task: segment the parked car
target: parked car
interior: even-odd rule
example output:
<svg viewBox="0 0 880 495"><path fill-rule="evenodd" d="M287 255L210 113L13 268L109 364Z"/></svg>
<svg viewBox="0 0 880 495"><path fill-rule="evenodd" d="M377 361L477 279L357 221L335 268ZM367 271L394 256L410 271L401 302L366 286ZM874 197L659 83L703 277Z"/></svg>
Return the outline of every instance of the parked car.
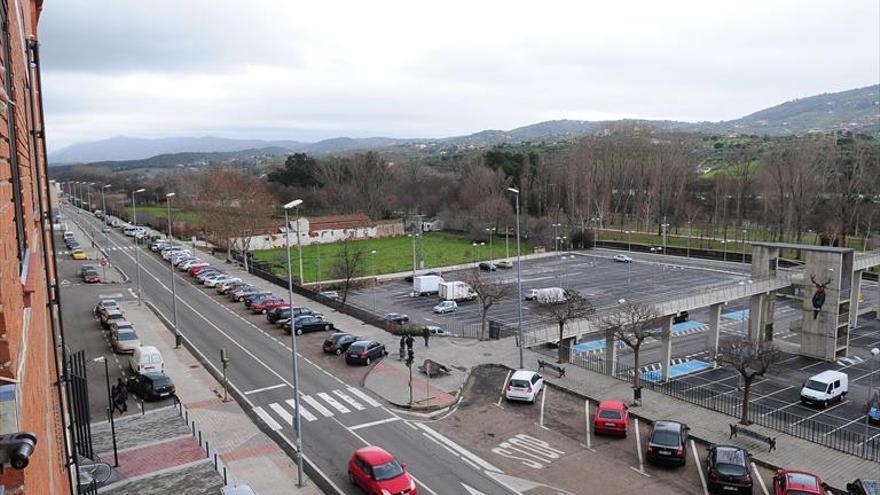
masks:
<svg viewBox="0 0 880 495"><path fill-rule="evenodd" d="M181 262L177 266L178 270L184 272L189 270L193 266L204 263L207 264L199 258L194 257Z"/></svg>
<svg viewBox="0 0 880 495"><path fill-rule="evenodd" d="M136 348L140 347L140 340L133 328L123 329L115 328L111 330L111 345L115 353L125 353L129 354L134 352Z"/></svg>
<svg viewBox="0 0 880 495"><path fill-rule="evenodd" d="M868 480L856 479L856 480L846 485L848 495L880 495L880 481L876 480Z"/></svg>
<svg viewBox="0 0 880 495"><path fill-rule="evenodd" d="M219 495L257 495L250 486L246 484L239 484L234 486L232 485L223 486L220 490Z"/></svg>
<svg viewBox="0 0 880 495"><path fill-rule="evenodd" d="M175 387L171 379L167 375L162 372L147 372L141 374L129 377L127 381L127 387L130 392L145 400L159 400L171 396L175 394Z"/></svg>
<svg viewBox="0 0 880 495"><path fill-rule="evenodd" d="M593 426L596 434L608 434L626 436L629 422L628 408L622 401L606 400L599 403L594 417Z"/></svg>
<svg viewBox="0 0 880 495"><path fill-rule="evenodd" d="M244 302L248 305L248 301L256 297L260 297L270 295L272 291L268 291L254 287L241 292L239 296L235 300L239 302Z"/></svg>
<svg viewBox="0 0 880 495"><path fill-rule="evenodd" d="M108 309L100 315L100 321L103 328L109 328L111 323L117 320L123 320L124 316L123 312L119 309Z"/></svg>
<svg viewBox="0 0 880 495"><path fill-rule="evenodd" d="M92 270L97 270L96 266L92 264L84 264L80 266L80 277L84 277L86 272Z"/></svg>
<svg viewBox="0 0 880 495"><path fill-rule="evenodd" d="M118 303L113 299L101 299L97 304L93 312L100 317L109 309L119 309Z"/></svg>
<svg viewBox="0 0 880 495"><path fill-rule="evenodd" d="M505 398L509 401L524 401L534 403L543 386L544 382L543 377L536 372L528 370L517 370L511 376L505 389Z"/></svg>
<svg viewBox="0 0 880 495"><path fill-rule="evenodd" d="M100 277L97 270L87 270L83 275L83 281L90 284L93 283L101 283Z"/></svg>
<svg viewBox="0 0 880 495"><path fill-rule="evenodd" d="M458 306L456 302L451 300L444 300L446 301L441 301L433 307L433 312L436 314L442 314L451 313L457 310Z"/></svg>
<svg viewBox="0 0 880 495"><path fill-rule="evenodd" d="M63 240L64 240L66 244L70 239L74 239L75 237L75 233L71 231L65 231L63 234Z"/></svg>
<svg viewBox="0 0 880 495"><path fill-rule="evenodd" d="M334 327L332 323L325 320L321 317L311 315L307 315L296 318L293 323L294 330L297 335L301 335L304 333L323 330L328 331L332 330Z"/></svg>
<svg viewBox="0 0 880 495"><path fill-rule="evenodd" d="M684 424L679 422L662 420L654 422L651 432L648 437L646 447L646 458L649 462L660 463L675 463L685 466L687 457L686 448L689 428Z"/></svg>
<svg viewBox="0 0 880 495"><path fill-rule="evenodd" d="M155 346L140 346L134 350L134 352L129 359L129 369L136 374L148 372L160 372L164 371L164 361L162 355Z"/></svg>
<svg viewBox="0 0 880 495"><path fill-rule="evenodd" d="M329 290L327 291L323 291L319 292L319 295L327 298L335 300L339 300L341 298L340 297L337 291Z"/></svg>
<svg viewBox="0 0 880 495"><path fill-rule="evenodd" d="M871 402L868 408L867 416L870 423L880 423L880 400L875 399L871 401Z"/></svg>
<svg viewBox="0 0 880 495"><path fill-rule="evenodd" d="M88 258L84 250L80 249L75 249L71 251L71 255L72 259L77 260L87 260Z"/></svg>
<svg viewBox="0 0 880 495"><path fill-rule="evenodd" d="M74 250L81 249L81 245L78 241L74 239L69 242L67 246L69 250Z"/></svg>
<svg viewBox="0 0 880 495"><path fill-rule="evenodd" d="M497 268L504 269L511 269L513 268L513 264L511 261L507 260L503 260L496 263L495 264Z"/></svg>
<svg viewBox="0 0 880 495"><path fill-rule="evenodd" d="M446 329L442 327L435 325L426 325L425 328L427 328L430 336L435 337L444 337L448 336L450 337L454 337L457 335L450 332Z"/></svg>
<svg viewBox="0 0 880 495"><path fill-rule="evenodd" d="M332 334L326 338L323 344L323 352L333 354L340 355L348 349L351 344L361 339L360 337L347 333L339 332Z"/></svg>
<svg viewBox="0 0 880 495"><path fill-rule="evenodd" d="M348 466L348 473L350 481L361 488L367 494L396 494L417 495L418 491L414 479L406 472L405 465L400 464L388 451L376 446L368 446L356 450L349 461Z"/></svg>
<svg viewBox="0 0 880 495"><path fill-rule="evenodd" d="M225 294L233 287L237 284L242 282L240 278L235 277L231 277L221 282L216 284L215 289L216 293L221 294Z"/></svg>
<svg viewBox="0 0 880 495"><path fill-rule="evenodd" d="M249 296L244 299L245 307L250 308L254 303L259 304L263 298L267 298L276 297L271 292L267 291L260 291L256 293Z"/></svg>
<svg viewBox="0 0 880 495"><path fill-rule="evenodd" d="M257 290L255 287L249 284L246 284L242 286L229 293L229 299L233 301L238 302L243 301L243 297L244 297L251 292Z"/></svg>
<svg viewBox="0 0 880 495"><path fill-rule="evenodd" d="M383 315L383 320L399 324L404 324L408 322L409 318L407 315L395 312L390 312Z"/></svg>
<svg viewBox="0 0 880 495"><path fill-rule="evenodd" d="M275 323L279 320L287 319L290 318L291 309L288 303L284 305L278 306L272 309L266 313L266 318L269 323Z"/></svg>
<svg viewBox="0 0 880 495"><path fill-rule="evenodd" d="M791 470L777 470L773 478L773 491L774 495L821 495L825 494L824 484L821 479L817 476L807 472Z"/></svg>
<svg viewBox="0 0 880 495"><path fill-rule="evenodd" d="M158 239L151 242L149 246L150 251L155 252L160 252L165 245L170 246L169 241L165 240Z"/></svg>
<svg viewBox="0 0 880 495"><path fill-rule="evenodd" d="M369 340L364 340L351 343L345 353L345 359L347 364L363 364L368 365L378 359L388 354L384 344L377 341Z"/></svg>
<svg viewBox="0 0 880 495"><path fill-rule="evenodd" d="M293 308L293 314L292 318L295 320L309 316L315 317L324 320L324 315L320 313L313 312L307 308ZM275 324L279 326L285 330L285 331L289 332L291 328L291 318L289 315L287 318L283 318L276 320Z"/></svg>
<svg viewBox="0 0 880 495"><path fill-rule="evenodd" d="M193 277L197 276L204 271L213 268L207 263L203 265L199 264L192 267L188 270L188 274Z"/></svg>
<svg viewBox="0 0 880 495"><path fill-rule="evenodd" d="M834 401L843 401L848 392L848 374L834 370L827 370L809 378L804 384L800 393L800 399L802 403L809 405L817 405L826 408Z"/></svg>
<svg viewBox="0 0 880 495"><path fill-rule="evenodd" d="M632 258L626 255L620 254L618 254L613 256L613 259L615 262L630 263L634 260Z"/></svg>
<svg viewBox="0 0 880 495"><path fill-rule="evenodd" d="M750 474L750 457L747 451L739 447L728 445L711 445L709 449L706 462L707 489L711 493L725 493L732 492L742 494L751 494L753 490L753 481Z"/></svg>
<svg viewBox="0 0 880 495"><path fill-rule="evenodd" d="M199 284L203 284L209 279L215 278L220 276L225 275L225 273L217 269L210 268L212 269L207 269L203 271L194 278Z"/></svg>
<svg viewBox="0 0 880 495"><path fill-rule="evenodd" d="M233 279L233 277L227 274L223 274L213 277L206 277L204 285L209 288L215 288L220 283Z"/></svg>
<svg viewBox="0 0 880 495"><path fill-rule="evenodd" d="M478 266L480 271L487 271L491 272L496 271L497 267L494 263L490 262L480 262Z"/></svg>
<svg viewBox="0 0 880 495"><path fill-rule="evenodd" d="M269 310L286 305L288 304L282 298L274 296L262 298L257 302L251 304L250 309L252 313L257 314L257 313L266 314Z"/></svg>
<svg viewBox="0 0 880 495"><path fill-rule="evenodd" d="M111 332L116 331L130 331L135 329L133 323L126 319L121 320L115 320L111 322L109 327Z"/></svg>

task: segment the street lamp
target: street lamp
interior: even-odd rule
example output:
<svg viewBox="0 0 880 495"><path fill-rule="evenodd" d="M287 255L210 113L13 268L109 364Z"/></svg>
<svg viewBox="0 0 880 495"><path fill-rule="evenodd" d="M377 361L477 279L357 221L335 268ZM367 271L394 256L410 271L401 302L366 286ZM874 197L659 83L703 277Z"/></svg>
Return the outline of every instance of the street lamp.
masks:
<svg viewBox="0 0 880 495"><path fill-rule="evenodd" d="M873 392L873 377L875 370L876 357L880 354L880 349L876 348L872 348L870 351L871 355L871 373L869 376L869 385L867 393L868 400L867 400L866 405L870 411L871 395ZM869 435L869 422L870 416L865 413L865 435L863 444L866 452L867 450ZM880 408L880 403L878 403L876 407Z"/></svg>
<svg viewBox="0 0 880 495"><path fill-rule="evenodd" d="M689 259L690 255L690 246L692 233L691 228L691 221L687 221L688 229L687 250L687 256Z"/></svg>
<svg viewBox="0 0 880 495"><path fill-rule="evenodd" d="M485 246L485 242L473 242L471 247L474 247L475 262L479 262L480 257L479 246Z"/></svg>
<svg viewBox="0 0 880 495"><path fill-rule="evenodd" d="M138 305L141 305L141 288L139 252L140 252L138 245L138 236L137 233L133 236L135 246L136 262L136 281L137 287ZM132 211L133 225L137 228L136 205L136 194L146 191L143 187L132 192Z"/></svg>
<svg viewBox="0 0 880 495"><path fill-rule="evenodd" d="M742 230L743 237L742 238L742 263L745 264L746 262L746 236L747 232L746 230Z"/></svg>
<svg viewBox="0 0 880 495"><path fill-rule="evenodd" d="M291 208L296 208L297 218L296 234L297 236L298 260L299 270L299 284L302 288L304 284L303 263L303 259L301 237L299 229L300 229L300 223L299 208L302 204L304 200L299 199L292 201L284 206L285 210L286 229L289 230L289 223L287 215L287 210Z"/></svg>
<svg viewBox="0 0 880 495"><path fill-rule="evenodd" d="M107 394L108 400L108 409L107 407L109 421L111 428L111 433L114 458L114 467L119 467L117 445L115 433L115 425L113 417L113 407L111 389L109 377L109 371L107 359L103 356L100 356L91 360L94 362L104 364Z"/></svg>
<svg viewBox="0 0 880 495"><path fill-rule="evenodd" d="M516 228L517 254L517 281L518 319L519 369L524 367L523 349L524 343L522 322L523 324L522 299L521 268L520 226L519 218L520 214L520 190L513 188L508 188L508 191L512 192L515 196Z"/></svg>
<svg viewBox="0 0 880 495"><path fill-rule="evenodd" d="M298 380L299 382L296 331L293 319L291 319L291 338L294 396L294 408L296 439L297 486L302 487L304 483L303 476L303 452ZM288 299L290 307L293 308L292 273L292 268L290 244L290 229L288 211L292 208L297 208L304 202L300 199L297 199L284 205L285 221L285 233L287 256L288 286ZM302 285L302 266L300 263L300 285ZM299 240L299 226L297 226L297 235Z"/></svg>
<svg viewBox="0 0 880 495"><path fill-rule="evenodd" d="M109 187L111 187L111 184L105 184L101 189L102 209L103 213L103 217L102 221L105 226L107 222L107 214L105 196L105 190ZM108 244L108 234L105 230L105 244Z"/></svg>
<svg viewBox="0 0 880 495"><path fill-rule="evenodd" d="M490 249L490 260L494 259L493 240L493 234L497 228L493 227L489 227L485 230L489 232L489 237L490 243L489 241Z"/></svg>
<svg viewBox="0 0 880 495"><path fill-rule="evenodd" d="M628 249L628 250L631 254L631 235L632 231L626 230L625 233L627 237Z"/></svg>
<svg viewBox="0 0 880 495"><path fill-rule="evenodd" d="M173 327L175 338L175 348L179 348L181 343L181 337L179 333L177 320L176 291L174 268L173 263L170 263L172 298ZM173 245L173 226L171 212L171 198L177 194L172 192L166 194L168 234L167 234L169 242Z"/></svg>
<svg viewBox="0 0 880 495"><path fill-rule="evenodd" d="M726 261L727 252L726 247L726 242L725 240L721 240L720 243L722 244L723 254L723 261L727 262Z"/></svg>
<svg viewBox="0 0 880 495"><path fill-rule="evenodd" d="M558 228L562 225L558 223L551 224L551 225L554 229L554 247L557 252L559 251L559 244L558 242L560 238L559 239Z"/></svg>
<svg viewBox="0 0 880 495"><path fill-rule="evenodd" d="M412 273L414 279L416 275L416 238L420 235L417 233L408 234L408 236L412 238L412 262L413 264Z"/></svg>

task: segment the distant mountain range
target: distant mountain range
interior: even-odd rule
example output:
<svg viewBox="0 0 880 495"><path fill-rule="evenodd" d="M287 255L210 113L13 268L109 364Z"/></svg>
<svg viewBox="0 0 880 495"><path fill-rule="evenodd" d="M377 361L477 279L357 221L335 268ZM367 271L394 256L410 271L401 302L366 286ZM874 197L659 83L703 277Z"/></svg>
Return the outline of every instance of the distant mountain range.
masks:
<svg viewBox="0 0 880 495"><path fill-rule="evenodd" d="M470 135L432 139L362 138L339 137L312 143L284 140L236 139L212 137L185 137L152 139L125 137L115 137L98 141L77 143L49 154L50 165L114 161L142 160L161 155L170 155L170 159L181 160L188 153L202 153L235 154L246 151L251 153L278 154L301 152L314 154L347 152L359 150L372 150L403 146L484 147L508 143L534 142L569 139L595 132L605 125L624 121L594 121L557 120L538 123L506 131L498 130L485 130ZM880 84L868 87L798 99L759 111L732 121L690 123L677 121L647 120L637 121L660 129L715 134L731 134L785 135L846 130L880 135Z"/></svg>

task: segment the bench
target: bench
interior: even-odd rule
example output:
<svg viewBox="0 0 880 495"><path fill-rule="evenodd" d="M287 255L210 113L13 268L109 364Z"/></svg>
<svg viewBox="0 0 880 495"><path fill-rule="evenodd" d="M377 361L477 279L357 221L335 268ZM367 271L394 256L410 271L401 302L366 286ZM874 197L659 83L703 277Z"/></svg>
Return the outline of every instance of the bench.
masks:
<svg viewBox="0 0 880 495"><path fill-rule="evenodd" d="M539 371L544 369L545 367L553 370L558 373L560 378L565 376L565 368L561 366L542 360L538 359L538 367Z"/></svg>
<svg viewBox="0 0 880 495"><path fill-rule="evenodd" d="M745 426L733 424L729 424L730 430L730 439L734 438L740 435L760 441L769 445L769 451L771 452L776 449L776 438L767 436L748 429Z"/></svg>

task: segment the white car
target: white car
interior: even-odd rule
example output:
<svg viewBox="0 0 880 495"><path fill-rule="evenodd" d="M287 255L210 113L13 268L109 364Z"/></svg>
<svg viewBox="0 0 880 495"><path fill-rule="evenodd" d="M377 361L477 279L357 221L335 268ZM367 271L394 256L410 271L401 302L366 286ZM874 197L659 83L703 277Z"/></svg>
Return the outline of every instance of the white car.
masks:
<svg viewBox="0 0 880 495"><path fill-rule="evenodd" d="M179 271L187 271L195 265L203 263L201 259L195 258L191 258L193 259L186 260L177 265Z"/></svg>
<svg viewBox="0 0 880 495"><path fill-rule="evenodd" d="M615 262L630 263L634 260L632 258L626 255L620 254L618 254L613 256L613 259Z"/></svg>
<svg viewBox="0 0 880 495"><path fill-rule="evenodd" d="M136 348L140 347L141 344L139 338L134 329L114 329L111 333L111 342L114 352L119 353L133 353Z"/></svg>
<svg viewBox="0 0 880 495"><path fill-rule="evenodd" d="M517 370L509 379L505 392L505 398L509 401L524 401L534 403L543 386L544 382L543 377L536 372L527 370Z"/></svg>
<svg viewBox="0 0 880 495"><path fill-rule="evenodd" d="M440 314L451 313L457 310L457 302L450 300L445 300L447 301L442 301L433 307L433 312L436 314Z"/></svg>
<svg viewBox="0 0 880 495"><path fill-rule="evenodd" d="M443 328L439 326L433 325L428 325L424 328L427 328L431 337L455 337L456 335Z"/></svg>
<svg viewBox="0 0 880 495"><path fill-rule="evenodd" d="M232 285L243 281L239 278L235 277L230 278L216 284L215 288L217 293L226 293Z"/></svg>
<svg viewBox="0 0 880 495"><path fill-rule="evenodd" d="M225 275L221 275L214 277L210 277L206 278L204 285L210 288L215 288L219 284L227 281L232 279L233 277L223 274Z"/></svg>
<svg viewBox="0 0 880 495"><path fill-rule="evenodd" d="M170 260L172 256L185 251L182 247L173 247L162 251L161 255L164 260Z"/></svg>

